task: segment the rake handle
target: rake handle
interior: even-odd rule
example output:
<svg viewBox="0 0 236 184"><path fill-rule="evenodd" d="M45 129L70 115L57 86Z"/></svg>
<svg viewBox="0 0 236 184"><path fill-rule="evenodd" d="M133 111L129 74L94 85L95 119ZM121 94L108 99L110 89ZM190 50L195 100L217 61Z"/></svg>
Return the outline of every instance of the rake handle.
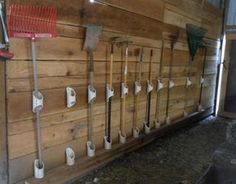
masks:
<svg viewBox="0 0 236 184"><path fill-rule="evenodd" d="M204 78L205 74L205 70L206 60L208 50L206 46L204 49L204 58L202 72L202 76L200 77ZM201 83L200 90L199 105L201 104L202 99L203 87L203 83Z"/></svg>
<svg viewBox="0 0 236 184"><path fill-rule="evenodd" d="M39 167L40 169L43 165L42 145L41 134L41 130L40 113L39 109L36 109L36 129L37 143L38 153ZM36 58L36 49L35 38L33 38L31 39L32 53L32 62L33 68L34 86L34 91L36 92L37 98L38 96L39 91L38 88L38 70Z"/></svg>

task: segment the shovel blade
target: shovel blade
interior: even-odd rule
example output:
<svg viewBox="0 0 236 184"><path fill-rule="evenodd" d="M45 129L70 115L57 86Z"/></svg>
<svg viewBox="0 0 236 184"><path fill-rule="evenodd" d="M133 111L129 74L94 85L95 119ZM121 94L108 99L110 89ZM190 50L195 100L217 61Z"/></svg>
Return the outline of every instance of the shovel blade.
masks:
<svg viewBox="0 0 236 184"><path fill-rule="evenodd" d="M88 52L92 52L96 50L97 45L99 41L99 37L100 37L102 31L102 27L97 25L89 25L87 26L86 27L86 36L84 45L84 49Z"/></svg>

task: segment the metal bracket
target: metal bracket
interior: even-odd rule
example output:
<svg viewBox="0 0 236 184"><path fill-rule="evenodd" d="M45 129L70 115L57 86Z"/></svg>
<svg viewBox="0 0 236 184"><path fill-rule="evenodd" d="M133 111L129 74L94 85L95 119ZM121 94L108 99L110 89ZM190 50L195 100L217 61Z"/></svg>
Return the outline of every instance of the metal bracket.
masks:
<svg viewBox="0 0 236 184"><path fill-rule="evenodd" d="M142 88L140 83L137 81L135 81L135 95L137 95L141 92Z"/></svg>
<svg viewBox="0 0 236 184"><path fill-rule="evenodd" d="M110 98L114 96L114 89L109 86L111 85L107 84L106 87L106 98L107 102L108 102Z"/></svg>
<svg viewBox="0 0 236 184"><path fill-rule="evenodd" d="M157 79L157 91L159 91L164 88L164 86L163 82L159 79L158 81Z"/></svg>
<svg viewBox="0 0 236 184"><path fill-rule="evenodd" d="M94 100L96 99L96 89L93 87L89 85L88 88L88 103L90 103Z"/></svg>
<svg viewBox="0 0 236 184"><path fill-rule="evenodd" d="M42 94L38 91L37 95L36 92L37 91L33 91L32 95L33 99L33 106L32 111L35 113L41 111L43 108L43 99L44 99Z"/></svg>
<svg viewBox="0 0 236 184"><path fill-rule="evenodd" d="M122 83L122 91L121 98L123 98L128 95L128 86L126 84Z"/></svg>
<svg viewBox="0 0 236 184"><path fill-rule="evenodd" d="M153 91L153 85L151 81L147 80L147 93L149 93Z"/></svg>

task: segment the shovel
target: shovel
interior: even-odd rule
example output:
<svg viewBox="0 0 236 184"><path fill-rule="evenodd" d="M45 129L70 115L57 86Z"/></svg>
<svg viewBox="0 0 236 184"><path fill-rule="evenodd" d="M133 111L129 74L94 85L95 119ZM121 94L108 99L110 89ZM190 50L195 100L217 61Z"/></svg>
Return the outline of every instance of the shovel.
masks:
<svg viewBox="0 0 236 184"><path fill-rule="evenodd" d="M93 105L96 98L96 90L94 86L94 63L93 54L96 49L97 45L99 41L99 38L101 34L102 28L101 26L93 25L88 25L86 28L86 36L84 45L84 49L87 51L88 55L88 61L89 61L88 65L88 69L89 77L88 75L89 80L88 89L88 134L87 149L87 153L89 157L91 157L95 156L95 146L93 140L93 121L94 117L93 112Z"/></svg>

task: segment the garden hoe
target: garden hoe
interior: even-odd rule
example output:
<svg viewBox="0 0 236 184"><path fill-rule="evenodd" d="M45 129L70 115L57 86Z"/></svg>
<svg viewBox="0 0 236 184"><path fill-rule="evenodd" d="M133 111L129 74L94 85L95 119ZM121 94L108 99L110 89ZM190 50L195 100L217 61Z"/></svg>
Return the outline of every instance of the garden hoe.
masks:
<svg viewBox="0 0 236 184"><path fill-rule="evenodd" d="M0 16L2 28L3 33L4 43L0 43L0 57L4 59L11 59L13 56L13 54L8 52L7 49L8 49L9 41L6 25L4 19L4 15L3 10L4 6L4 2L0 2Z"/></svg>
<svg viewBox="0 0 236 184"><path fill-rule="evenodd" d="M172 77L173 68L174 56L174 48L179 36L179 33L178 33L174 35L172 35L170 36L171 46L171 56L169 68L169 77L167 89L167 97L166 114L166 123L168 126L171 122L170 113L169 115L170 107L170 100L171 90L174 86L175 84Z"/></svg>
<svg viewBox="0 0 236 184"><path fill-rule="evenodd" d="M196 54L201 43L206 32L206 30L202 28L191 24L187 24L186 27L188 40L188 44L189 48L190 56L191 59L189 60L188 73L186 81L185 94L184 114L185 118L186 117L188 116L187 107L189 92L190 88L192 84L191 78L192 72L192 68L195 57Z"/></svg>
<svg viewBox="0 0 236 184"><path fill-rule="evenodd" d="M140 131L137 124L138 120L139 104L139 99L142 88L141 84L142 76L142 65L144 61L144 48L141 48L139 51L139 55L138 70L138 74L136 80L134 84L134 113L133 130L133 137L138 139Z"/></svg>
<svg viewBox="0 0 236 184"><path fill-rule="evenodd" d="M159 73L157 79L157 92L156 105L155 120L154 124L155 122L155 128L160 128L161 124L160 119L161 111L160 107L161 109L161 91L162 91L164 87L163 80L163 66L164 54L164 50L165 42L163 38L162 40L161 55L159 67Z"/></svg>
<svg viewBox="0 0 236 184"><path fill-rule="evenodd" d="M127 78L128 70L128 65L129 47L129 41L125 41L125 42L120 43L125 45L125 58L123 70L123 74L121 88L121 119L120 126L119 137L119 141L121 144L125 144L126 142L125 124L126 118L126 97L128 94Z"/></svg>
<svg viewBox="0 0 236 184"><path fill-rule="evenodd" d="M34 174L35 178L44 178L44 167L42 151L43 147L42 148L41 131L40 114L43 108L43 95L40 93L38 85L38 70L36 58L36 40L39 38L51 38L56 36L56 26L57 12L56 8L52 7L43 7L28 5L24 5L14 4L9 7L8 13L9 12L8 16L9 36L12 37L23 38L27 38L31 40L32 52L32 62L33 70L34 86L34 90L32 94L32 102L33 100L32 106L33 106L32 110L36 115L37 144L38 158L34 162Z"/></svg>
<svg viewBox="0 0 236 184"><path fill-rule="evenodd" d="M101 26L93 25L89 25L87 26L86 27L86 36L84 45L84 49L87 51L88 57L88 75L89 80L88 89L88 133L87 150L87 154L90 158L91 157L95 156L95 145L93 139L93 122L94 120L93 107L96 97L96 90L94 86L94 61L93 54L96 49L97 45L99 41L99 37L100 37L102 31L102 27Z"/></svg>
<svg viewBox="0 0 236 184"><path fill-rule="evenodd" d="M110 53L110 66L109 83L107 83L106 88L106 94L107 110L107 121L106 130L104 138L104 146L106 150L108 150L112 148L112 138L111 134L112 120L111 111L112 113L112 97L114 96L113 79L113 71L114 53L114 47L118 38L119 37L113 37L112 39L111 37L110 44L111 48Z"/></svg>
<svg viewBox="0 0 236 184"><path fill-rule="evenodd" d="M147 98L146 115L144 124L144 128L145 134L149 134L151 131L151 124L150 120L151 116L151 95L153 90L152 77L152 69L153 55L153 51L151 48L150 53L149 70L149 79L147 81Z"/></svg>

